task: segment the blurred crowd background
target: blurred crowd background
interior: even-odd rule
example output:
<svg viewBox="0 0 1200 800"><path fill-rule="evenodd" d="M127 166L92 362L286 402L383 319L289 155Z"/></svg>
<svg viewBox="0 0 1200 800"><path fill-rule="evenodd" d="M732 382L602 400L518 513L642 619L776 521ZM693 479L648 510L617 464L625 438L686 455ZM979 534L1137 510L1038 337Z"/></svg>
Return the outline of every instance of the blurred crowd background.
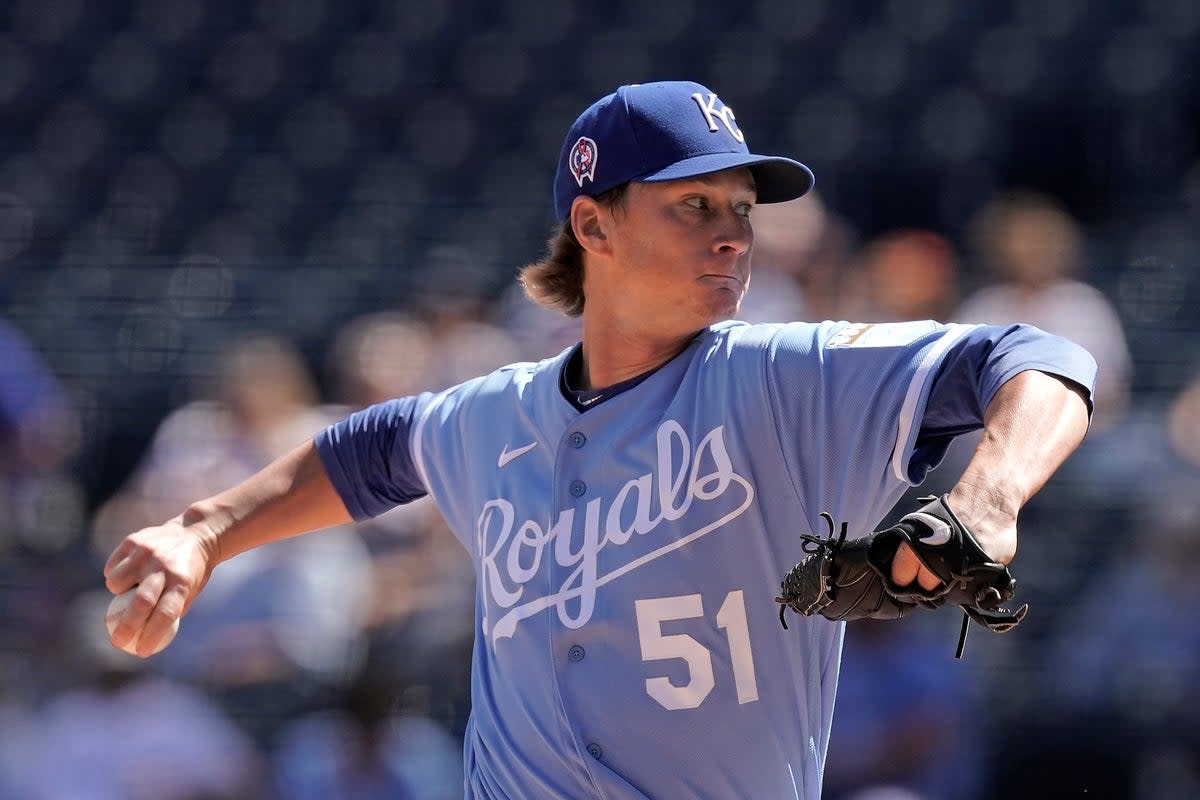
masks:
<svg viewBox="0 0 1200 800"><path fill-rule="evenodd" d="M1200 230L1200 5L1191 0L1016 0L993 4L942 0L611 0L595 3L518 0L7 0L0 9L0 799L20 799L461 798L460 741L466 719L473 580L468 560L424 501L366 523L266 547L221 566L169 649L143 663L106 644L102 563L119 538L245 476L330 422L373 401L446 386L504 363L553 355L578 336L573 321L534 309L514 290L515 269L539 256L552 226L551 181L562 134L579 110L622 83L675 78L698 80L722 94L758 152L792 154L815 169L818 191L803 200L754 210L758 241L745 319L1028 321L1087 345L1101 366L1097 413L1087 442L1025 511L1015 571L1031 614L1018 630L1001 637L973 631L962 661L952 658L959 617L948 611L901 625L851 625L827 775L827 800L984 800L1075 797L1168 800L1200 797ZM966 436L914 496L948 487L973 445Z"/></svg>

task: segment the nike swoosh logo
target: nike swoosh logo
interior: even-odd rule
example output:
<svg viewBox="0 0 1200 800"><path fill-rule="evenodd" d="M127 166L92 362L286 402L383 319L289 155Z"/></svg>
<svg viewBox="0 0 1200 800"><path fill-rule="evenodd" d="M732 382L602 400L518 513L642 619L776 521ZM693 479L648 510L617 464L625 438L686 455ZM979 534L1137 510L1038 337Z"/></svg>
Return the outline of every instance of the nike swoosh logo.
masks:
<svg viewBox="0 0 1200 800"><path fill-rule="evenodd" d="M515 459L535 448L538 444L536 441L525 446L509 451L507 443L499 456L497 464L498 468L502 468Z"/></svg>
<svg viewBox="0 0 1200 800"><path fill-rule="evenodd" d="M930 532L922 536L918 536L919 541L923 544L931 546L939 546L947 544L952 539L952 532L948 523L941 519L927 513L915 512L906 517L916 520L930 528Z"/></svg>

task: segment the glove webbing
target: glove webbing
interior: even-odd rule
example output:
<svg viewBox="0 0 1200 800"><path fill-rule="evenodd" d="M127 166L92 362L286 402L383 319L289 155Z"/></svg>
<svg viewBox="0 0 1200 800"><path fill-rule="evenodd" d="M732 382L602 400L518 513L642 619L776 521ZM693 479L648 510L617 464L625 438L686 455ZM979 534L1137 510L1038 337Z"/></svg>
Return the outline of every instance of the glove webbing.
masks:
<svg viewBox="0 0 1200 800"><path fill-rule="evenodd" d="M834 559L842 547L847 537L848 524L844 521L841 525L840 532L835 540L834 535L835 523L832 515L828 512L823 511L818 514L825 521L829 528L829 536L824 538L808 533L799 534L803 541L801 548L806 554L815 555L828 550L828 558ZM785 618L785 612L789 606L787 600L781 596L776 596L775 601L780 604L779 618L783 628L788 629Z"/></svg>

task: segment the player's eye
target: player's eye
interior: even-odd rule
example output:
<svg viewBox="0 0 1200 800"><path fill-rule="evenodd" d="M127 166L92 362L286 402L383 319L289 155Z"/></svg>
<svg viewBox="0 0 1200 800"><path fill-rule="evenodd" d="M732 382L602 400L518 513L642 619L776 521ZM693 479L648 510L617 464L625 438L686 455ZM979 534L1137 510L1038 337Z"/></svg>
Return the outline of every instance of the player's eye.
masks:
<svg viewBox="0 0 1200 800"><path fill-rule="evenodd" d="M749 219L754 204L746 202L748 203L740 203L735 206L735 212L739 215Z"/></svg>
<svg viewBox="0 0 1200 800"><path fill-rule="evenodd" d="M706 210L710 207L707 198L700 196L693 196L685 199L684 204L697 210Z"/></svg>

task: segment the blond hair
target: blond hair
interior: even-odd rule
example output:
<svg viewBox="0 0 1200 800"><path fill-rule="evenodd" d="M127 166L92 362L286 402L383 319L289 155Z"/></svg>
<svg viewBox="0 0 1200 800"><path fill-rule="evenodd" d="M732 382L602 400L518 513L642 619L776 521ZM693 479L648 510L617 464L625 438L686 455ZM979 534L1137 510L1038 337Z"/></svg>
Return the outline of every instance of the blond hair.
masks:
<svg viewBox="0 0 1200 800"><path fill-rule="evenodd" d="M546 257L522 267L519 271L518 280L528 298L539 305L561 312L570 317L577 317L583 314L585 302L583 287L584 265L584 249L577 238L568 217L547 241ZM612 209L621 207L629 184L625 183L609 189L594 198L600 205Z"/></svg>

